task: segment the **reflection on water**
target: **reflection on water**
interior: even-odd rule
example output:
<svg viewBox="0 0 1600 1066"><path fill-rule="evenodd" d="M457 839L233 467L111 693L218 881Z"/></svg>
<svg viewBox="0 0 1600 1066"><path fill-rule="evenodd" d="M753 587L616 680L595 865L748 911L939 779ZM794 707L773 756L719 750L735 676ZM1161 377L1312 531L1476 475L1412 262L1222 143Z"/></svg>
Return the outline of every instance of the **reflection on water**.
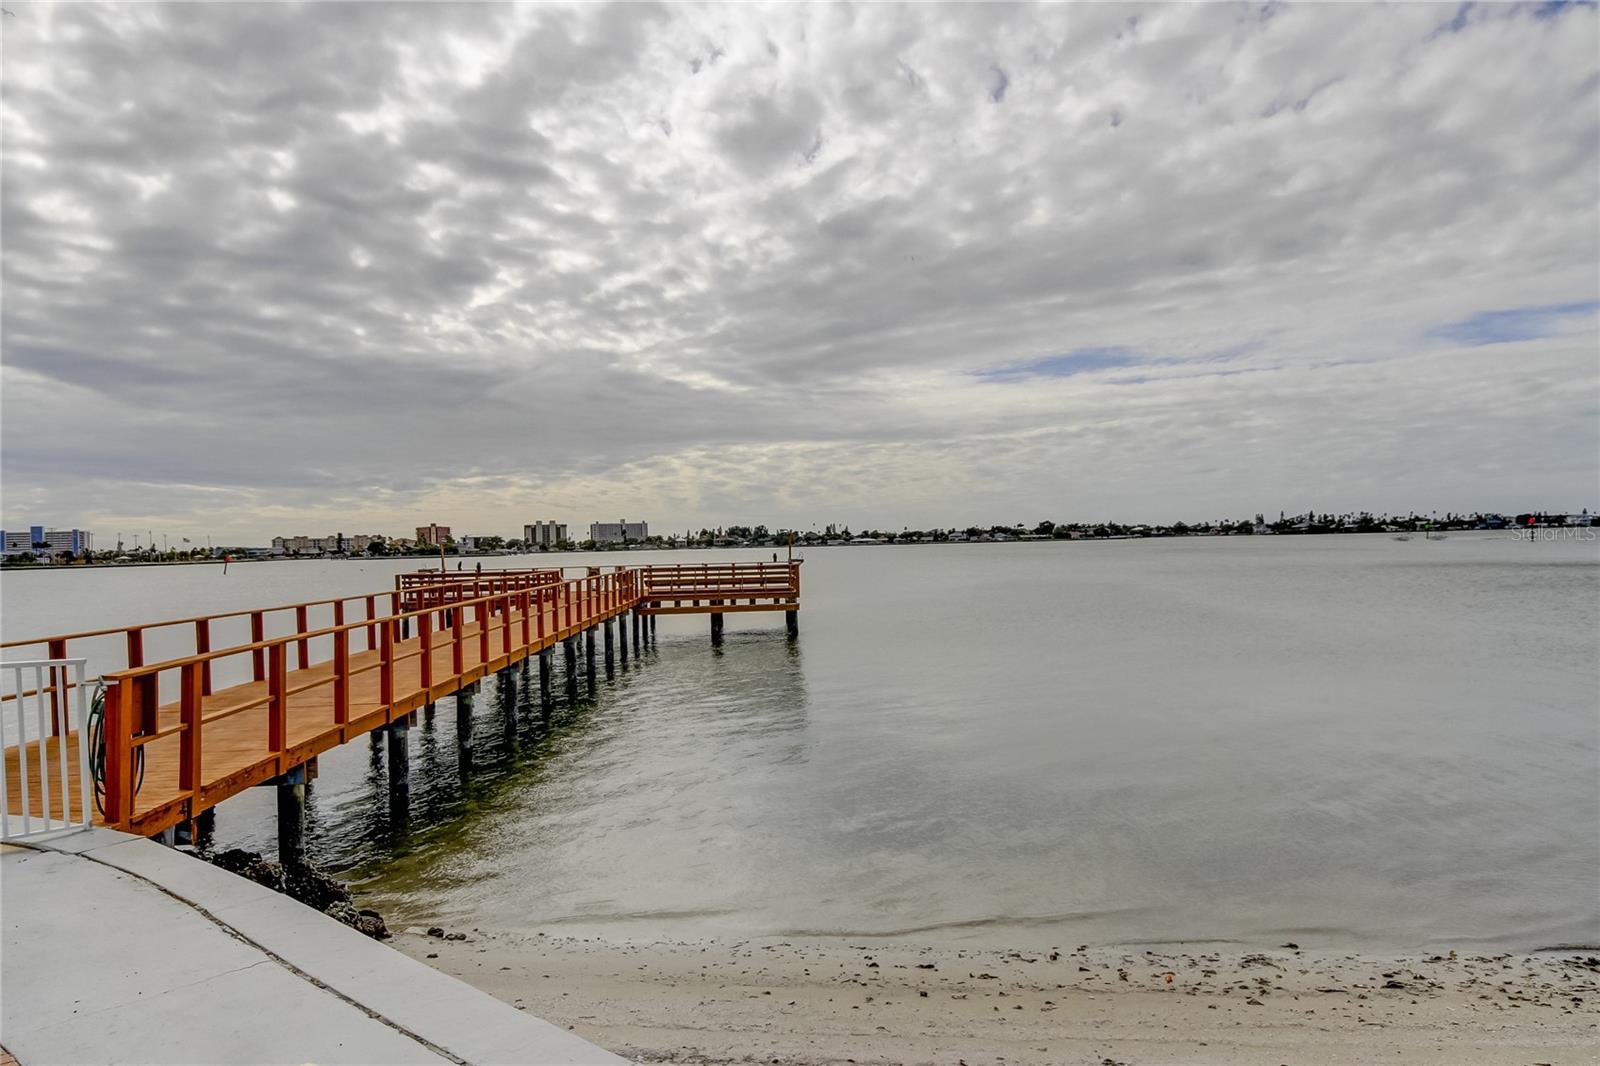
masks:
<svg viewBox="0 0 1600 1066"><path fill-rule="evenodd" d="M710 647L703 636L672 636L615 666L615 679L587 682L582 654L576 662L577 698L568 698L562 656L553 656L552 706L547 714L540 704L537 660L484 680L474 700L467 759L460 757L456 700L442 699L434 712L420 711L409 733L410 803L403 821L390 810L387 760L382 742L353 744L321 756L321 774L307 795L307 848L310 859L362 885L369 899L400 917L443 913L432 901L457 891L470 899L502 893L508 884L555 883L558 868L541 844L572 844L562 823L599 804L608 811L610 845L631 834L649 838L673 799L691 787L682 764L685 753L742 748L745 757L778 764L803 760L806 700L799 645L770 630L730 635L723 647ZM228 804L218 832L217 845L271 849L274 828L260 799L250 794ZM574 900L579 913L610 914L602 901ZM446 910L461 918L474 912L466 903ZM235 812L234 803L261 808ZM708 766L707 776L723 776L723 771Z"/></svg>

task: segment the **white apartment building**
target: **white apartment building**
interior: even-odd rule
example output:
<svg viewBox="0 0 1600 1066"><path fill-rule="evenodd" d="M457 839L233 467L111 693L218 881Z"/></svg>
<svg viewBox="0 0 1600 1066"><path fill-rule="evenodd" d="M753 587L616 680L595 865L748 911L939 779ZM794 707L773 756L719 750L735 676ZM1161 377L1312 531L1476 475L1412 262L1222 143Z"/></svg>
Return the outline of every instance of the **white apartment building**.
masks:
<svg viewBox="0 0 1600 1066"><path fill-rule="evenodd" d="M523 540L529 547L544 548L553 548L558 544L569 539L566 525L552 521L536 521L524 526Z"/></svg>

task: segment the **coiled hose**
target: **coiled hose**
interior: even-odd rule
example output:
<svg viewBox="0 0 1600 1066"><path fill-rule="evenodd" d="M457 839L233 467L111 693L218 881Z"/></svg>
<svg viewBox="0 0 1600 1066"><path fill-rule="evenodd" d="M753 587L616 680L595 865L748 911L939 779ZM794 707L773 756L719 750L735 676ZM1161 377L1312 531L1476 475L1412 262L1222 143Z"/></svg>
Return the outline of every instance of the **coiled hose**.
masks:
<svg viewBox="0 0 1600 1066"><path fill-rule="evenodd" d="M93 783L95 804L98 811L104 816L106 752L104 725L105 684L103 680L97 680L89 711L89 750L91 775ZM134 794L142 787L145 767L143 746L133 749Z"/></svg>

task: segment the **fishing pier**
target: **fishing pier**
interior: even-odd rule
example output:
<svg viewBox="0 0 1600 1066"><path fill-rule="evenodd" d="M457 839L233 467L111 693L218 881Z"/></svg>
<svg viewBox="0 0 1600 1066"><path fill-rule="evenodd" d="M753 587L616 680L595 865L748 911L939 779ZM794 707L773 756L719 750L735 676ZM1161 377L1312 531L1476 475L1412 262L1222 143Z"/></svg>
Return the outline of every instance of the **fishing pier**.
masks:
<svg viewBox="0 0 1600 1066"><path fill-rule="evenodd" d="M22 836L44 825L102 825L141 835L196 838L197 822L223 800L255 786L277 787L280 857L290 863L302 856L305 785L321 753L370 735L388 738L390 806L404 811L409 795L407 732L419 710L432 712L438 699L455 697L459 759L469 760L474 696L483 678L537 663L539 706L547 716L553 707L557 648L565 661L561 679L568 697L577 697L580 673L592 692L602 663L606 678L654 639L657 614L708 614L712 643L721 643L725 613L782 611L790 640L798 634L800 561L595 568L570 579L557 569L422 571L397 575L393 588L366 594L6 642L4 709L4 836ZM242 639L224 645L223 631L237 631ZM103 684L103 703L91 693Z"/></svg>

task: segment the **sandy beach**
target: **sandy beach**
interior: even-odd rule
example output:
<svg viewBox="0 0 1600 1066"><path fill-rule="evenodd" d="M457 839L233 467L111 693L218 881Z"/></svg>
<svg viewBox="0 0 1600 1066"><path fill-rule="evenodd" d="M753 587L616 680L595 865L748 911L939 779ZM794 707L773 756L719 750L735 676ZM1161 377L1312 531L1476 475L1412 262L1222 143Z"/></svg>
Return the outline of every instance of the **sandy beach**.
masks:
<svg viewBox="0 0 1600 1066"><path fill-rule="evenodd" d="M867 940L642 941L460 929L449 940L411 926L392 941L399 949L504 1000L640 1062L826 1064L985 1064L1308 1063L1593 1064L1600 1050L1600 956L1580 950L1529 955L1450 954L1383 957L1302 951L1289 946L1263 951L1041 945L1010 950Z"/></svg>

